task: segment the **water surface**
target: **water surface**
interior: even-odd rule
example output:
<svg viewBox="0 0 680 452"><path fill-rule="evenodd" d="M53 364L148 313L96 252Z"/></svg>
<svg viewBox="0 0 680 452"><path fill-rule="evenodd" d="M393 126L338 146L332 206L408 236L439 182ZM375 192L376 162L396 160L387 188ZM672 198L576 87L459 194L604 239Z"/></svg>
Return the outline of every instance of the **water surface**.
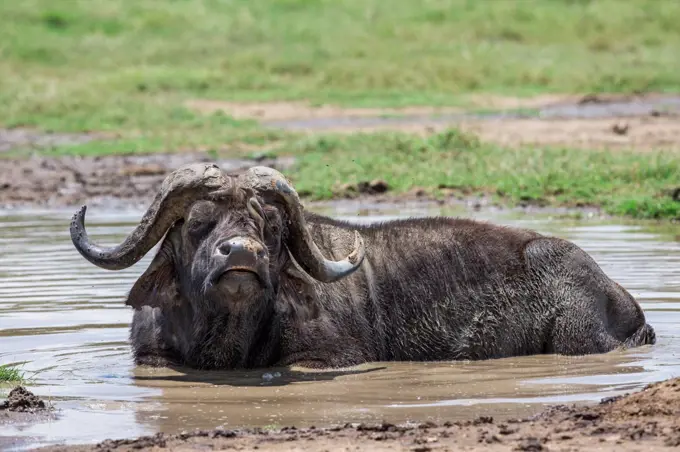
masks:
<svg viewBox="0 0 680 452"><path fill-rule="evenodd" d="M229 372L204 372L140 369L133 366L127 338L132 311L123 304L125 294L150 261L152 252L132 268L116 272L105 271L88 264L74 249L67 234L71 211L0 212L0 364L21 364L28 375L33 375L32 391L55 402L61 411L59 419L32 424L0 425L0 435L27 437L26 445L63 443L79 443L196 428L258 426L317 425L367 421L415 422L452 420L481 415L512 417L533 413L546 404L592 402L680 374L680 244L671 237L635 226L589 221L578 222L482 213L473 215L499 223L530 227L546 233L571 239L591 254L605 271L638 298L657 333L658 344L629 351L582 357L539 356L474 362L416 363L370 363L346 371L311 372L300 369L281 369ZM142 214L137 211L108 213L93 209L88 212L88 226L92 239L104 244L118 243L134 226ZM441 211L420 207L358 212L350 203L345 208L326 213L361 222L435 214Z"/></svg>

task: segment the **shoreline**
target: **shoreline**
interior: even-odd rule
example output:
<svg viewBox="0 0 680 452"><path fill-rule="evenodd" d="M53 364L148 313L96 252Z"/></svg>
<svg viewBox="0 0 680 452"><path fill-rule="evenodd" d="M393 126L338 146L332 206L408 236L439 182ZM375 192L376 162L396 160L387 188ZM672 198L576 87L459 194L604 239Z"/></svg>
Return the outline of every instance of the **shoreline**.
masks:
<svg viewBox="0 0 680 452"><path fill-rule="evenodd" d="M286 157L257 160L239 159L214 159L207 152L88 157L52 157L36 156L24 159L4 160L0 172L0 211L5 213L41 210L74 210L85 204L94 209L110 211L132 210L145 210L157 192L166 176L178 167L191 162L216 162L225 172L235 176L256 165L269 166L285 173L295 162L294 158ZM528 202L514 204L483 194L475 196L451 190L442 189L435 192L417 187L402 193L393 191L386 187L383 191L374 191L366 187L347 186L345 190L329 199L313 199L301 192L300 197L309 209L349 206L355 211L390 205L399 208L407 206L446 208L465 211L496 210L506 212L539 213L561 215L585 215L601 217L610 217L597 206L578 206L543 204Z"/></svg>
<svg viewBox="0 0 680 452"><path fill-rule="evenodd" d="M45 452L135 451L144 450L189 451L210 449L261 450L275 451L309 449L334 451L349 450L405 450L425 452L450 450L491 451L592 450L622 451L643 450L669 450L680 445L680 378L674 378L651 384L638 391L604 399L594 404L561 405L551 406L535 415L519 419L495 420L490 416L454 422L396 425L387 423L349 424L320 428L313 426L289 426L276 429L251 428L245 429L216 429L179 432L172 434L163 433L135 438L108 439L95 444L54 445L30 449Z"/></svg>

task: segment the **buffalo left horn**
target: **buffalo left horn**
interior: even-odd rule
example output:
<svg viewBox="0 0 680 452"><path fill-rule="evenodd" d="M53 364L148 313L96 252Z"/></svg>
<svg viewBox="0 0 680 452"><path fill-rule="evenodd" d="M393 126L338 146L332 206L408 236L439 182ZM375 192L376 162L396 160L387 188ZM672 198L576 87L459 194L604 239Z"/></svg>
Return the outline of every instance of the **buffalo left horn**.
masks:
<svg viewBox="0 0 680 452"><path fill-rule="evenodd" d="M257 166L250 169L239 177L237 184L241 187L249 188L257 192L261 195L274 195L282 201L289 220L290 242L288 247L297 263L312 277L322 282L331 282L336 281L350 274L360 267L365 255L364 241L359 233L355 230L355 241L353 251L345 258L339 261L330 260L323 256L315 242L306 224L302 204L296 191L281 173L269 167Z"/></svg>
<svg viewBox="0 0 680 452"><path fill-rule="evenodd" d="M229 190L231 180L214 164L201 163L186 165L177 169L165 178L159 191L138 225L121 244L114 247L104 248L91 242L85 228L85 205L74 215L70 228L70 233L73 244L82 256L96 266L110 270L120 270L132 266L157 244L170 227L179 219L183 217L187 208L197 199L218 195Z"/></svg>

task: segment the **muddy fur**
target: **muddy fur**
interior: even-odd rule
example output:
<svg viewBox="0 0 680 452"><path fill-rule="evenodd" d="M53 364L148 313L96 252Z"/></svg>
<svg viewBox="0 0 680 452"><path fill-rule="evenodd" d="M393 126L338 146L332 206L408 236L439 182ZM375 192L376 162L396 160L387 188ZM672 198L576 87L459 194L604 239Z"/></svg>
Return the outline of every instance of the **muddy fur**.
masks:
<svg viewBox="0 0 680 452"><path fill-rule="evenodd" d="M312 236L327 258L341 259L351 251L357 229L365 241L366 256L359 270L338 281L322 284L301 271L286 251L287 219L274 205L266 205L266 227L262 231L248 213L244 199L233 199L229 203L197 202L186 221L180 221L168 232L154 261L135 284L126 302L135 308L131 336L136 363L156 366L177 365L206 369L233 369L295 364L315 368L343 367L373 361L474 360L546 353L577 355L608 352L616 348L655 344L655 334L633 296L607 276L587 253L569 241L540 235L532 231L455 218L427 218L392 221L366 226L359 226L306 212L306 217ZM261 290L245 299L229 300L221 293L206 294L201 282L211 266L210 251L220 238L236 235L252 237L268 247L268 280Z"/></svg>

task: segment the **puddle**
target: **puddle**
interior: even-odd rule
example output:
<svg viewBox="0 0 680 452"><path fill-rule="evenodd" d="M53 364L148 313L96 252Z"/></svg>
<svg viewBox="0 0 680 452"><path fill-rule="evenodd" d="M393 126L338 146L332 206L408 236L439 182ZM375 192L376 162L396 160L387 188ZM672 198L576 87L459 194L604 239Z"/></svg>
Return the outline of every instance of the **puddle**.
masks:
<svg viewBox="0 0 680 452"><path fill-rule="evenodd" d="M131 312L121 301L135 279L149 263L153 252L131 268L114 273L100 270L83 260L73 247L68 236L70 211L0 212L0 364L23 363L23 369L35 378L29 389L44 398L52 400L61 410L59 419L27 424L0 425L0 436L26 438L21 447L60 443L89 443L101 440L199 428L258 426L309 425L321 426L347 422L413 422L453 420L488 414L497 418L525 416L548 404L596 401L680 374L680 244L672 238L628 225L596 222L553 221L537 217L504 217L482 211L474 216L504 224L526 226L571 239L593 255L607 273L631 291L639 299L658 335L657 346L587 357L539 356L475 362L415 363L371 363L347 371L310 372L286 368L244 372L179 372L168 370L143 370L133 367L127 339ZM140 211L105 213L99 208L88 212L88 227L93 237L105 244L121 240L139 220ZM439 214L435 207L413 207L399 211L365 212L359 217L349 208L335 214L364 223L407 215Z"/></svg>
<svg viewBox="0 0 680 452"><path fill-rule="evenodd" d="M263 121L265 125L291 130L315 130L345 128L369 128L385 126L418 126L437 125L466 120L502 120L528 118L549 119L592 119L599 118L648 116L654 114L668 112L680 112L680 96L666 96L658 98L639 99L605 102L600 103L596 102L576 104L572 103L559 103L534 109L516 109L479 113L455 113L432 115L405 115L390 117L344 116L297 119L275 120Z"/></svg>

